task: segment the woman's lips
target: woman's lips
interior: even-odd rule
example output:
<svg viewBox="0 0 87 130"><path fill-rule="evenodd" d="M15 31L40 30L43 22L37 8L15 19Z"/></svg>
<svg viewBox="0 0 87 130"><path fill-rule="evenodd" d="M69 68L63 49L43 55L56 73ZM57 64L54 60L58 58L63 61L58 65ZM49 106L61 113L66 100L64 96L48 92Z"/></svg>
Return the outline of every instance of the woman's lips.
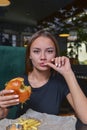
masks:
<svg viewBox="0 0 87 130"><path fill-rule="evenodd" d="M41 68L42 67L46 67L45 63L40 63Z"/></svg>

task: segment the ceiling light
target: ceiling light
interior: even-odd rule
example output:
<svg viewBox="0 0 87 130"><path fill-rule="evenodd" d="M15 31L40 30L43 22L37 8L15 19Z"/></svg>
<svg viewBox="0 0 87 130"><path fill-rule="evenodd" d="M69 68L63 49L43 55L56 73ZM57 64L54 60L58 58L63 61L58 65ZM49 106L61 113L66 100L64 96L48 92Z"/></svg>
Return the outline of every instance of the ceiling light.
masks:
<svg viewBox="0 0 87 130"><path fill-rule="evenodd" d="M64 34L59 34L59 37L67 37L71 35L67 33L62 33Z"/></svg>
<svg viewBox="0 0 87 130"><path fill-rule="evenodd" d="M0 0L0 7L9 6L10 5L10 1L8 0Z"/></svg>

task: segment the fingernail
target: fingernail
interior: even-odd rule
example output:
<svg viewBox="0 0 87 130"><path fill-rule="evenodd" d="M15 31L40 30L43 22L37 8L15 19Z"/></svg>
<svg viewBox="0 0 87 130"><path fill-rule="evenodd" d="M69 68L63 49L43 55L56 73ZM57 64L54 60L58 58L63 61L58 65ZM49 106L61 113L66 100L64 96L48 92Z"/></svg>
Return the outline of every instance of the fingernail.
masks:
<svg viewBox="0 0 87 130"><path fill-rule="evenodd" d="M56 62L56 67L58 67L58 64Z"/></svg>
<svg viewBox="0 0 87 130"><path fill-rule="evenodd" d="M17 102L19 102L19 99L16 99Z"/></svg>
<svg viewBox="0 0 87 130"><path fill-rule="evenodd" d="M59 64L58 67L61 67L61 64Z"/></svg>
<svg viewBox="0 0 87 130"><path fill-rule="evenodd" d="M14 95L15 97L19 97L19 95Z"/></svg>
<svg viewBox="0 0 87 130"><path fill-rule="evenodd" d="M50 60L53 61L54 61L54 59Z"/></svg>
<svg viewBox="0 0 87 130"><path fill-rule="evenodd" d="M14 92L14 90L10 90L10 92Z"/></svg>
<svg viewBox="0 0 87 130"><path fill-rule="evenodd" d="M18 105L20 103L15 103Z"/></svg>

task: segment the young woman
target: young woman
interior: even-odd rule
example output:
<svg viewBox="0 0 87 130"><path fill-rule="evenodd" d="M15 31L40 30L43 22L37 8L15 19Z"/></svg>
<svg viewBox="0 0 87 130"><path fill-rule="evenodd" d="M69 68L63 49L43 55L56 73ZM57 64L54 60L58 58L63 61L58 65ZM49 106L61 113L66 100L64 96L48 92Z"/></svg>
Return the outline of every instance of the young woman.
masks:
<svg viewBox="0 0 87 130"><path fill-rule="evenodd" d="M64 56L60 57L59 55L59 51L57 42L53 36L48 32L42 30L36 33L31 37L30 42L27 48L26 59L26 75L22 77L24 77L25 83L26 85L30 85L32 89L32 93L30 98L24 105L23 109L22 110L19 103L17 113L17 114L16 118L24 113L30 108L36 111L44 113L53 114L57 115L59 112L60 106L62 101L65 96L75 111L78 117L83 123L87 124L87 99L86 97L80 88L79 84L78 84L74 74L71 68L70 63L68 58ZM2 112L1 115L5 117L8 111L7 107L15 105L17 105L19 102L18 95L8 96L1 96L5 94L5 93L9 93L13 92L12 90L8 91L6 90L4 90L0 92L0 104Z"/></svg>

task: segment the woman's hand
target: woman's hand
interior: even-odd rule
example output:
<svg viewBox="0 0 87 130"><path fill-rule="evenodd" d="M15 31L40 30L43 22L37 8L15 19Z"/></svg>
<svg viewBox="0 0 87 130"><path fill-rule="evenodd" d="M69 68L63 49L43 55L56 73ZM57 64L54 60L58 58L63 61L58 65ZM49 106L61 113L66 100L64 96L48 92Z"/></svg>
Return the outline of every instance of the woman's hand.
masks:
<svg viewBox="0 0 87 130"><path fill-rule="evenodd" d="M0 119L5 118L7 115L9 110L8 107L19 104L19 100L18 95L13 95L11 94L15 91L11 90L4 90L0 91ZM5 95L8 94L10 95Z"/></svg>
<svg viewBox="0 0 87 130"><path fill-rule="evenodd" d="M69 102L75 111L78 116L79 119L85 124L87 124L87 98L81 89L74 74L74 73L71 68L70 62L68 58L64 56L60 57L57 57L51 60L53 61L51 63L47 63L48 67L49 66L58 72L63 75L69 88L70 92L67 96L67 98Z"/></svg>
<svg viewBox="0 0 87 130"><path fill-rule="evenodd" d="M69 58L68 58L64 56L60 57L57 57L53 59L52 59L50 63L47 63L45 64L49 66L64 76L69 72L71 71L71 67L70 63Z"/></svg>
<svg viewBox="0 0 87 130"><path fill-rule="evenodd" d="M1 91L0 92L0 106L1 108L5 108L15 105L19 104L19 100L18 95L13 95L11 94L15 91L11 90L3 90ZM5 94L10 94L8 95Z"/></svg>

